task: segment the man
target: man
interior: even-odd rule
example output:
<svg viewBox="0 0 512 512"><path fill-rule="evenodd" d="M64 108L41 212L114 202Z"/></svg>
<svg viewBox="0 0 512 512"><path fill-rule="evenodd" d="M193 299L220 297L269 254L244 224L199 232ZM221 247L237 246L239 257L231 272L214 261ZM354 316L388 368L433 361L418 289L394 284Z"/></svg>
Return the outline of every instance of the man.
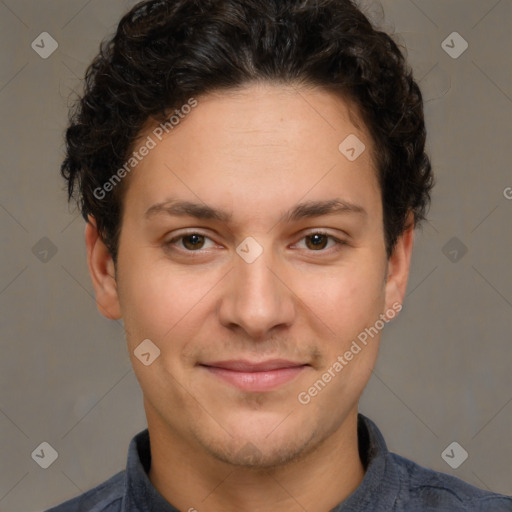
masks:
<svg viewBox="0 0 512 512"><path fill-rule="evenodd" d="M134 370L143 391L148 429L132 439L126 470L96 488L52 510L56 512L79 511L301 511L512 510L511 498L481 490L388 452L377 426L358 412L358 401L375 365L382 328L402 310L416 226L424 219L433 182L430 161L426 154L422 96L398 48L387 34L377 31L350 0L152 0L138 4L121 21L114 39L103 46L86 75L86 89L67 130L67 155L61 170L87 221L86 242L89 267L100 312L110 319L123 319Z"/></svg>

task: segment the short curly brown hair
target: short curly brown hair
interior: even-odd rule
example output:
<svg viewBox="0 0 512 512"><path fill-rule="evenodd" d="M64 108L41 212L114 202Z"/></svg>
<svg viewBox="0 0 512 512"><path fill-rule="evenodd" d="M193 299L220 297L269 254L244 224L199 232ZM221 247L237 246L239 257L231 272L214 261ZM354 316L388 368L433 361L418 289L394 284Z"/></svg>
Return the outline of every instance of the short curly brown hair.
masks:
<svg viewBox="0 0 512 512"><path fill-rule="evenodd" d="M382 195L386 249L389 258L399 237L407 227L408 214L412 211L415 225L425 219L433 181L430 159L425 152L426 133L421 92L398 46L389 35L375 28L352 0L147 0L139 3L122 18L112 39L101 42L99 53L86 71L84 93L72 109L66 135L66 156L60 171L67 180L69 199L75 198L85 219L92 214L102 238L116 261L122 211L123 187L114 187L101 200L93 192L103 186L125 162L147 119L166 120L171 112L191 99L210 92L241 87L252 82L265 82L323 87L350 99L356 107L372 138L378 160L376 164Z"/></svg>

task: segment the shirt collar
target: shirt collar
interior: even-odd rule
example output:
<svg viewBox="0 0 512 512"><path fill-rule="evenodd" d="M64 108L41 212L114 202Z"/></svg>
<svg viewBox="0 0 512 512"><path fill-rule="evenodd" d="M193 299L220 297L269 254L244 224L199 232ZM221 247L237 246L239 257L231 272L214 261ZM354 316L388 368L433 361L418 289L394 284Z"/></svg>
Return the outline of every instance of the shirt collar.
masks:
<svg viewBox="0 0 512 512"><path fill-rule="evenodd" d="M355 491L330 512L359 512L363 510L384 510L389 511L394 510L394 505L400 489L400 480L398 470L391 457L384 439L376 424L368 418L358 413L358 434L359 452L365 471L365 475L362 481Z"/></svg>
<svg viewBox="0 0 512 512"><path fill-rule="evenodd" d="M369 509L392 510L399 490L399 477L397 469L392 463L385 441L379 429L370 419L359 413L358 418L358 433L359 453L366 472L363 480L356 490L342 503L330 512L353 512ZM130 443L125 478L125 487L121 510L123 512L180 512L168 503L152 484L148 476L151 460L149 431L146 429L135 436Z"/></svg>
<svg viewBox="0 0 512 512"><path fill-rule="evenodd" d="M151 463L150 441L148 428L135 436L132 440L129 447L125 483L125 490L121 510L123 512L180 512L168 503L156 489L151 482L148 475Z"/></svg>

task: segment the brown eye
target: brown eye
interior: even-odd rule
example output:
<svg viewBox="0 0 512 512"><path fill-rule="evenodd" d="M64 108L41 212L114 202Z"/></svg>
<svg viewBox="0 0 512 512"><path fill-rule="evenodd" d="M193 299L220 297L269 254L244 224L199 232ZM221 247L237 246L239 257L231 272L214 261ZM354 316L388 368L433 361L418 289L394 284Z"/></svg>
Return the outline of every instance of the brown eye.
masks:
<svg viewBox="0 0 512 512"><path fill-rule="evenodd" d="M212 239L206 235L196 232L190 231L190 232L179 235L163 243L163 247L165 251L170 251L175 255L186 255L190 257L195 253L193 256L196 257L203 256L207 253L209 249L215 249L216 245Z"/></svg>
<svg viewBox="0 0 512 512"><path fill-rule="evenodd" d="M187 249L192 251L195 250L200 249L204 246L205 238L204 236L196 234L192 234L181 237L183 246Z"/></svg>
<svg viewBox="0 0 512 512"><path fill-rule="evenodd" d="M306 242L306 246L310 249L315 250L321 250L326 248L329 238L329 236L320 233L316 233L305 237Z"/></svg>

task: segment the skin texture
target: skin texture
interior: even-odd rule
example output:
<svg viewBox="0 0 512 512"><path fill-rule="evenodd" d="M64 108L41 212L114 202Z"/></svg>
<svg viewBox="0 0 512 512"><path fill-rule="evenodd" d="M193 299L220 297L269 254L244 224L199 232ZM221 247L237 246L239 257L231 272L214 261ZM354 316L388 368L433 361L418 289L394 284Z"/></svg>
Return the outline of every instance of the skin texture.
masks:
<svg viewBox="0 0 512 512"><path fill-rule="evenodd" d="M363 329L374 325L381 315L403 301L413 243L413 226L402 234L390 259L386 259L381 197L372 155L372 143L354 108L328 91L261 84L197 98L198 106L144 158L127 180L118 259L116 268L91 219L85 231L89 266L100 311L109 318L124 318L130 356L143 393L152 450L151 480L160 493L179 510L240 511L328 511L356 489L365 473L357 451L357 403L376 362L380 332L306 405L299 402L298 394L308 390L348 349ZM200 364L216 361L241 359L257 362L279 358L307 364L291 381L263 393L244 391L217 377ZM299 203L337 199L360 206L365 213L345 212L292 220L282 217ZM172 200L194 202L227 212L232 219L208 219L171 215L161 207L147 216L148 208ZM361 156L351 163L337 148L349 134L355 134L367 147ZM149 367L142 364L133 352L144 339L150 339L160 350L160 355ZM264 252L250 264L235 251L246 237L253 237ZM321 238L316 247L311 242L315 229L346 243L338 246L332 238ZM192 231L207 238L179 239ZM152 133L149 123L140 140Z"/></svg>

